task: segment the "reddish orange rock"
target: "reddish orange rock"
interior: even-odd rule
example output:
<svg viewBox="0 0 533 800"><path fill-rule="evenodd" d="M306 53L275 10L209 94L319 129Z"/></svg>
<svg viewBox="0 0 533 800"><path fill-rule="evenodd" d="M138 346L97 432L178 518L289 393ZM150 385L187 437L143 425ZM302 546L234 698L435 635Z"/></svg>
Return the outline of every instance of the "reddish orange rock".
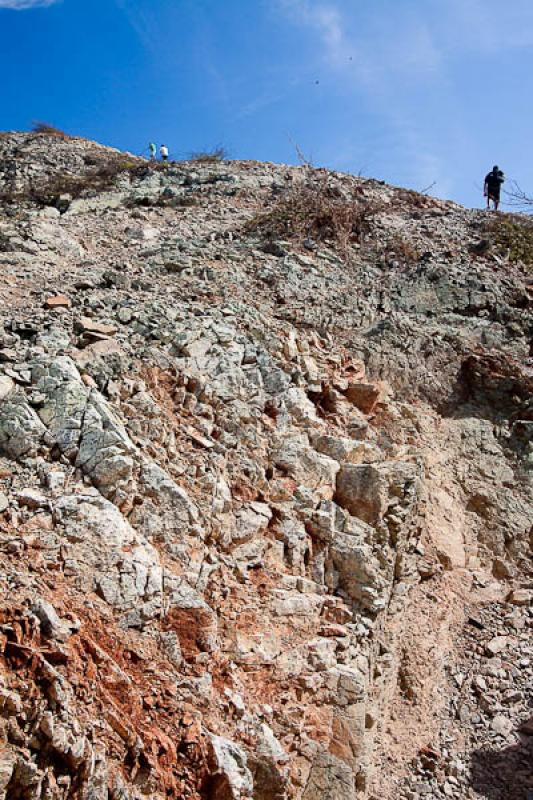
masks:
<svg viewBox="0 0 533 800"><path fill-rule="evenodd" d="M52 296L48 297L45 301L45 307L49 309L64 308L69 308L72 306L72 302L69 297L64 294L59 294Z"/></svg>
<svg viewBox="0 0 533 800"><path fill-rule="evenodd" d="M79 326L84 334L97 338L101 336L106 338L114 335L117 331L116 326L99 322L83 315L80 320Z"/></svg>
<svg viewBox="0 0 533 800"><path fill-rule="evenodd" d="M345 393L347 399L361 411L365 414L371 413L383 395L383 388L381 384L359 382L355 382L349 384Z"/></svg>

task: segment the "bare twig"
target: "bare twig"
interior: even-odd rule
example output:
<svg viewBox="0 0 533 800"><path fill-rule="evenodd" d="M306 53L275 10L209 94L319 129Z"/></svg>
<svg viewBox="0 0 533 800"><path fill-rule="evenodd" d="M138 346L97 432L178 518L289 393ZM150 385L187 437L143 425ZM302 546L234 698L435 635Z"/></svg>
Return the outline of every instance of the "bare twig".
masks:
<svg viewBox="0 0 533 800"><path fill-rule="evenodd" d="M290 143L295 150L299 161L301 165L310 169L314 169L315 167L311 156L308 157L304 154L302 149L299 144L294 141L290 135L291 134L286 133L287 138Z"/></svg>
<svg viewBox="0 0 533 800"><path fill-rule="evenodd" d="M210 163L224 161L228 159L229 155L228 151L224 146L220 144L209 150L191 152L188 157L188 160L203 163Z"/></svg>
<svg viewBox="0 0 533 800"><path fill-rule="evenodd" d="M437 181L435 179L430 185L423 189L418 193L425 195L426 195L437 185Z"/></svg>
<svg viewBox="0 0 533 800"><path fill-rule="evenodd" d="M529 213L533 213L533 197L525 192L516 181L512 181L510 185L511 186L510 190L504 190L504 194L508 199L508 205L525 211Z"/></svg>
<svg viewBox="0 0 533 800"><path fill-rule="evenodd" d="M371 232L373 218L384 208L383 204L369 199L357 194L351 198L344 197L340 190L330 182L330 174L325 170L316 169L309 173L305 180L292 187L279 198L276 203L267 210L258 214L246 224L245 231L249 233L260 233L268 239L292 239L302 242L307 240L328 242L342 253L346 253L352 244L362 242Z"/></svg>

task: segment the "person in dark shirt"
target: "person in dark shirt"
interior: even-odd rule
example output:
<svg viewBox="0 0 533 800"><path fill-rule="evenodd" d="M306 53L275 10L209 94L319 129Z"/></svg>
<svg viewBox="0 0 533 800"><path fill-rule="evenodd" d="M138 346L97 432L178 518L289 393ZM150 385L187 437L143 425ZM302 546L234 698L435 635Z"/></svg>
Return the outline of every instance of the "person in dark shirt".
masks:
<svg viewBox="0 0 533 800"><path fill-rule="evenodd" d="M492 169L493 170L486 175L484 183L484 194L487 199L487 210L490 210L490 201L492 200L494 204L494 210L497 211L499 207L501 186L504 182L505 179L504 174L496 164Z"/></svg>

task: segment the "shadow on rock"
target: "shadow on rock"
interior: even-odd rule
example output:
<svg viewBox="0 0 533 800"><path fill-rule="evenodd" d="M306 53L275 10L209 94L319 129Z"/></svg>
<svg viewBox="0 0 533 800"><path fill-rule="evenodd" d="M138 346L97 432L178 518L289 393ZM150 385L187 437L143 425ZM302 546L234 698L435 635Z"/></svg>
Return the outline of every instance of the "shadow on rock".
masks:
<svg viewBox="0 0 533 800"><path fill-rule="evenodd" d="M533 716L518 728L517 734L520 742L515 745L502 750L488 749L481 749L473 753L471 765L471 786L480 796L489 800L533 800Z"/></svg>

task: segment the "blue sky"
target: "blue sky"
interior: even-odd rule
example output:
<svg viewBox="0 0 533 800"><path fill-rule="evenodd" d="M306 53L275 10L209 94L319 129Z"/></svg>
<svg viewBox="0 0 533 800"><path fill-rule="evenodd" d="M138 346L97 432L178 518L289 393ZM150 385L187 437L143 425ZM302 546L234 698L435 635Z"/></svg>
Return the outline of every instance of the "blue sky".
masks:
<svg viewBox="0 0 533 800"><path fill-rule="evenodd" d="M433 193L470 205L480 205L483 176L496 163L533 194L532 124L533 0L0 0L2 95L0 129L27 130L34 120L45 120L68 131L140 154L151 139L166 143L176 158L223 143L232 156L297 164L296 146L317 165L362 174L421 190L436 181Z"/></svg>

